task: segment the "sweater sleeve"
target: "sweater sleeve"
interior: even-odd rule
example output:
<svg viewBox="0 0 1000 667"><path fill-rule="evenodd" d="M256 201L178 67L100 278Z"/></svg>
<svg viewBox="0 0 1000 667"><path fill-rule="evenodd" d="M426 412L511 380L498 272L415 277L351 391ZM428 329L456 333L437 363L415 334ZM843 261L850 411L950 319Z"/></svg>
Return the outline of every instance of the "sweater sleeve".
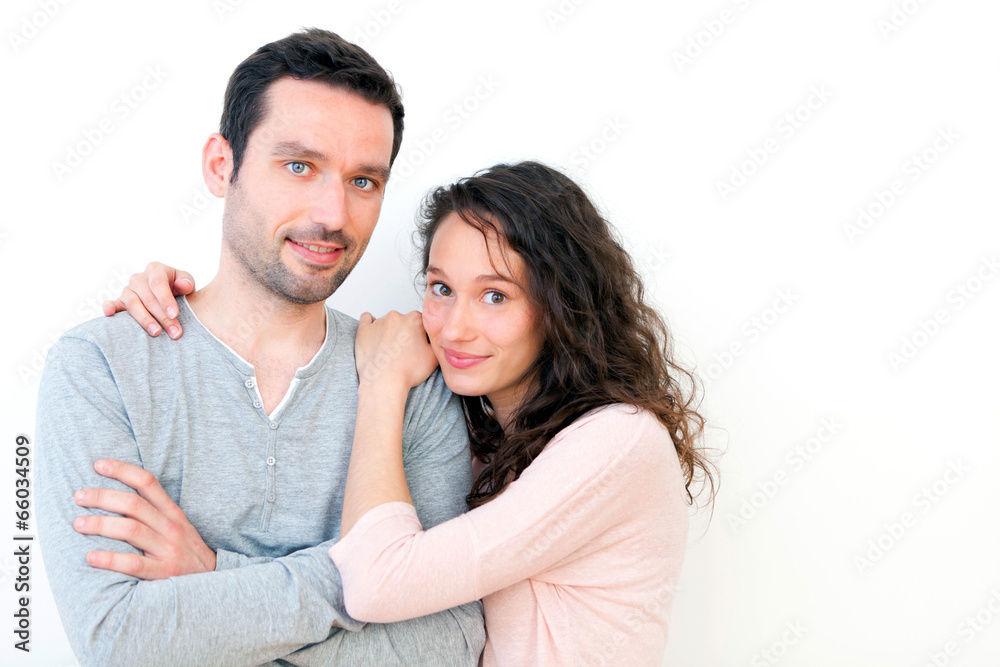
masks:
<svg viewBox="0 0 1000 667"><path fill-rule="evenodd" d="M528 468L493 501L424 532L411 504L397 502L380 505L366 513L348 535L329 550L343 578L346 610L359 621L389 622L419 616L477 599L552 568L612 526L642 495L629 478L644 466L644 458L673 452L667 432L650 414L629 406L615 405L585 415L558 434Z"/></svg>

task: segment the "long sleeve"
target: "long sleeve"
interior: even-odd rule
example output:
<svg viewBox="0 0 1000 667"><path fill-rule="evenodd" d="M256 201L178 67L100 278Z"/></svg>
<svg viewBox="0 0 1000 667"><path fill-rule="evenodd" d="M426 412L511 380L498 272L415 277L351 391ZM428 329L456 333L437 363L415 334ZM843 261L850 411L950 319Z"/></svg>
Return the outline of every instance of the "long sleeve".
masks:
<svg viewBox="0 0 1000 667"><path fill-rule="evenodd" d="M485 641L482 606L479 601L406 621L385 624L367 623L358 631L335 629L329 638L321 643L308 646L283 658L284 662L301 667L361 667L403 665L411 667L421 665L436 667L440 665L476 667L479 661Z"/></svg>
<svg viewBox="0 0 1000 667"><path fill-rule="evenodd" d="M288 662L305 667L335 664L349 666L367 667L371 665L477 665L486 639L481 602L471 599L433 614L386 624L370 623L353 632L336 630L327 641L303 649L285 658ZM471 470L466 428L457 399L447 388L439 371L425 383L411 391L407 402L404 426L404 462L408 485L421 522L429 526L435 526L466 511L465 495L471 486ZM339 588L341 583L338 571L336 582Z"/></svg>
<svg viewBox="0 0 1000 667"><path fill-rule="evenodd" d="M72 527L73 518L88 511L72 503L73 491L87 487L129 489L94 473L91 463L98 458L116 458L142 466L144 462L120 388L135 379L117 375L99 347L91 341L69 337L60 341L49 353L40 388L37 426L39 527L43 556L67 635L82 665L256 665L282 658L296 664L363 664L361 657L375 655L410 662L406 651L424 655L438 633L445 638L442 659L451 664L474 664L482 645L482 622L478 604L453 612L444 612L420 623L387 629L355 622L344 611L339 573L326 552L332 541L262 562L245 562L246 566L158 581L142 581L112 572L94 569L85 563L86 552L95 549L137 552L125 543L77 533ZM447 494L449 508L463 492Z"/></svg>
<svg viewBox="0 0 1000 667"><path fill-rule="evenodd" d="M302 667L320 667L333 664L362 667L373 665L477 665L485 642L482 605L477 599L433 614L386 624L369 622L347 630L335 628L327 640L303 648L285 657L285 662ZM405 463L409 487L422 521L431 527L454 517L466 510L465 494L472 485L466 431L456 399L447 389L439 373L435 373L424 385L412 391L407 405ZM220 549L218 570L271 562L270 557L251 557ZM329 560L327 552L335 540L310 550L322 550L323 556ZM335 586L341 587L339 572L335 572ZM464 443L456 448L455 442Z"/></svg>
<svg viewBox="0 0 1000 667"><path fill-rule="evenodd" d="M574 561L582 562L601 549L629 539L626 530L617 538L618 525L666 497L672 504L669 519L674 523L664 529L682 540L686 537L686 514L678 492L679 469L668 434L651 415L628 406L611 406L584 416L558 434L515 482L494 500L459 517L424 531L410 504L387 503L371 509L330 552L343 577L347 611L355 618L369 621L388 622L429 613L490 594Z"/></svg>
<svg viewBox="0 0 1000 667"><path fill-rule="evenodd" d="M316 549L251 567L152 581L141 581L118 573L91 568L84 559L89 550L99 549L139 553L125 543L77 533L71 526L75 517L85 512L71 501L75 490L87 487L128 488L95 474L91 465L96 458L110 457L142 465L128 418L109 368L99 350L89 342L66 338L51 349L40 385L37 427L39 528L46 567L69 640L83 665L243 665L264 663L326 638L334 625L359 626L339 612L341 591L326 584L337 571Z"/></svg>
<svg viewBox="0 0 1000 667"><path fill-rule="evenodd" d="M478 663L485 641L482 605L478 600L436 613L395 623L356 623L345 628L335 627L324 641L306 646L282 658L282 662L299 667L327 667L335 664L341 667L360 667L402 665L446 665L475 667ZM278 560L270 557L251 557L226 551L220 569L253 566ZM335 540L307 549L322 554L323 559L329 559L327 552ZM341 590L340 574L335 570L332 585ZM338 610L347 618L346 612L342 607Z"/></svg>

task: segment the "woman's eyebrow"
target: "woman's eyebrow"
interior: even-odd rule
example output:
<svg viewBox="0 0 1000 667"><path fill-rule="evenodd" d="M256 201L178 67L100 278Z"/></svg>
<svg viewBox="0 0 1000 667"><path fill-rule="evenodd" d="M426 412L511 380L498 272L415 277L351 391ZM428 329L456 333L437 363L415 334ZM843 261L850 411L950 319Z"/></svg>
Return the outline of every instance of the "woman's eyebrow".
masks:
<svg viewBox="0 0 1000 667"><path fill-rule="evenodd" d="M514 279L494 273L492 274L483 274L473 279L474 282L503 282L517 286L518 284ZM427 274L434 274L442 277L446 277L445 271L433 266L428 266L425 272Z"/></svg>
<svg viewBox="0 0 1000 667"><path fill-rule="evenodd" d="M515 281L508 277L497 274L483 274L474 279L477 282L494 282L499 281L511 284L518 285Z"/></svg>

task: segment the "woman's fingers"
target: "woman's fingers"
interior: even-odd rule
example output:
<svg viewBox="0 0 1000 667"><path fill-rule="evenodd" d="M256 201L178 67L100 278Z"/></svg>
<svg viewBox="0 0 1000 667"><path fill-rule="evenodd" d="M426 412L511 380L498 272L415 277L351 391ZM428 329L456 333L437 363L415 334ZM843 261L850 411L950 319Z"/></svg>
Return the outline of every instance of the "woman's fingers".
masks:
<svg viewBox="0 0 1000 667"><path fill-rule="evenodd" d="M186 295L195 291L195 284L193 276L188 272L180 270L175 270L175 276L173 282L173 295Z"/></svg>
<svg viewBox="0 0 1000 667"><path fill-rule="evenodd" d="M155 262L149 264L143 273L135 274L130 278L129 287L135 295L130 299L123 293L123 298L130 314L141 323L149 316L155 319L172 338L176 339L181 333L179 325L176 320L177 304L171 292L171 281L164 265ZM143 326L149 331L148 326Z"/></svg>
<svg viewBox="0 0 1000 667"><path fill-rule="evenodd" d="M142 273L133 274L130 278L128 286L124 288L121 296L115 300L106 301L103 305L104 315L109 316L125 310L152 336L158 335L164 329L173 340L182 335L182 329L177 319L179 309L175 296L191 294L195 288L194 278L187 272L178 270L159 262L150 262Z"/></svg>
<svg viewBox="0 0 1000 667"><path fill-rule="evenodd" d="M368 313L362 314L355 344L356 363L360 378L366 381L380 381L400 382L408 388L415 386L427 378L437 365L423 328L421 315L417 310L404 314L395 311L391 311L377 320Z"/></svg>
<svg viewBox="0 0 1000 667"><path fill-rule="evenodd" d="M163 311L167 318L175 319L180 311L174 296L190 294L194 291L194 280L190 273L182 271L158 262L152 262L146 268L144 274L148 277L149 287L158 305ZM169 329L168 324L164 323L165 327Z"/></svg>
<svg viewBox="0 0 1000 667"><path fill-rule="evenodd" d="M123 310L127 311L132 318L151 336L157 336L162 330L161 326L145 307L141 298L130 288L125 287L120 298L112 303L115 304L116 312ZM105 307L105 314L108 314L108 309Z"/></svg>
<svg viewBox="0 0 1000 667"><path fill-rule="evenodd" d="M107 300L103 302L102 309L105 316L111 316L119 312L126 310L126 307L120 297L119 299L113 300ZM126 286L124 289L128 289Z"/></svg>

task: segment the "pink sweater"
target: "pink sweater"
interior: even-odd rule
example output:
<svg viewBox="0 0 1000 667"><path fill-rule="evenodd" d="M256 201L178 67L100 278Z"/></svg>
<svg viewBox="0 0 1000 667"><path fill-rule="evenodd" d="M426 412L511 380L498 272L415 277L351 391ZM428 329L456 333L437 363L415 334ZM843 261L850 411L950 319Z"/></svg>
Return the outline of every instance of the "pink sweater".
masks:
<svg viewBox="0 0 1000 667"><path fill-rule="evenodd" d="M523 473L497 499L424 532L411 505L399 502L385 503L370 510L330 552L342 575L347 613L366 622L392 622L424 615L483 598L487 635L483 665L660 665L667 639L670 609L686 547L689 510L679 463L667 430L649 413L623 404L594 410L561 431Z"/></svg>

